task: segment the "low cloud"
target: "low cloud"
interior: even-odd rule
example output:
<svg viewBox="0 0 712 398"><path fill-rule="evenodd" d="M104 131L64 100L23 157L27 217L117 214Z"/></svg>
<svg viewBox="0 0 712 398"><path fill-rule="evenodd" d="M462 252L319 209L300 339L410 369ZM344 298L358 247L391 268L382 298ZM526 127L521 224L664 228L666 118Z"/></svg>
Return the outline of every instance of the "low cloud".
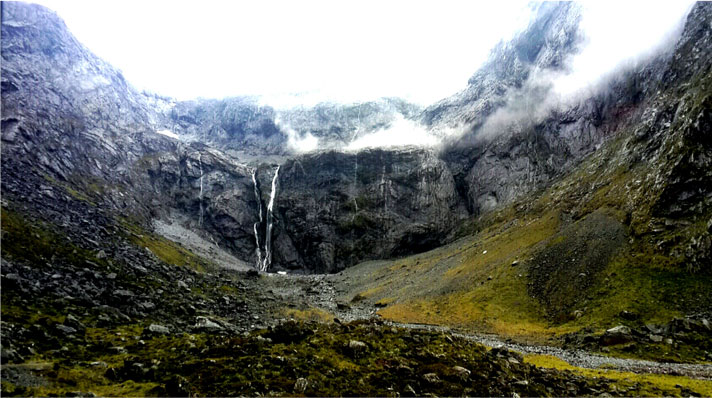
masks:
<svg viewBox="0 0 712 398"><path fill-rule="evenodd" d="M677 40L684 25L685 17L693 5L688 2L673 2L652 7L641 3L623 3L613 11L608 3L587 3L582 6L582 17L579 27L584 41L579 51L569 57L563 70L534 69L521 88L509 90L505 97L505 105L491 114L477 132L478 139L488 139L497 135L517 133L526 130L543 121L554 111L562 111L606 90L625 73L633 70L648 61L654 56L672 48Z"/></svg>
<svg viewBox="0 0 712 398"><path fill-rule="evenodd" d="M582 4L582 17L579 27L584 38L584 43L580 52L569 59L567 67L571 72L558 78L554 83L554 90L564 97L575 95L581 90L594 89L604 80L622 69L631 69L651 56L670 47L678 36L683 26L685 17L690 10L693 3L689 1L660 2L653 5L649 3L632 1L617 3L614 8L611 3L601 2L590 2Z"/></svg>
<svg viewBox="0 0 712 398"><path fill-rule="evenodd" d="M289 149L298 154L311 152L319 149L319 138L308 132L301 134L282 121L278 118L275 118L275 123L279 128L287 137L287 144Z"/></svg>
<svg viewBox="0 0 712 398"><path fill-rule="evenodd" d="M411 120L408 120L399 115L397 119L393 121L389 127L362 136L351 142L345 149L349 151L355 151L368 148L385 148L410 146L425 147L431 147L439 144L439 139L431 132L427 130L421 125Z"/></svg>

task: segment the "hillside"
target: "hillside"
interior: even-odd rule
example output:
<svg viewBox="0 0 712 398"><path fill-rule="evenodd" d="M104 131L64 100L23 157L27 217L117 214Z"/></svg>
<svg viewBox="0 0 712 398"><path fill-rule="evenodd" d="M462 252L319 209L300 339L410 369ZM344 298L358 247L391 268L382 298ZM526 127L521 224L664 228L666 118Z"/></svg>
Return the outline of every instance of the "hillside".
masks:
<svg viewBox="0 0 712 398"><path fill-rule="evenodd" d="M591 395L708 395L712 393L712 114L712 4L695 3L672 44L612 74L586 94L559 101L548 77L567 72L568 61L582 49L581 8L575 3L540 3L530 24L509 41L499 43L462 91L424 108L395 97L357 104L321 103L311 107L277 108L251 97L183 101L135 90L118 70L81 45L55 13L37 4L2 2L2 393L9 396L50 395L72 396L397 395L566 396ZM390 139L401 145L360 145ZM564 362L578 355L596 361Z"/></svg>

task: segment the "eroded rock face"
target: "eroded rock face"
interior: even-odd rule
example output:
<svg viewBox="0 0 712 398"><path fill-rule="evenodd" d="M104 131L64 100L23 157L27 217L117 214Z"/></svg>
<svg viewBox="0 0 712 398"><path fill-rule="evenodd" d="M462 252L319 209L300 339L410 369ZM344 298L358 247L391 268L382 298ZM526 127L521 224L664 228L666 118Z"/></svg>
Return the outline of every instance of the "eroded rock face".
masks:
<svg viewBox="0 0 712 398"><path fill-rule="evenodd" d="M413 149L400 151L368 150L356 153L330 152L299 157L289 161L282 166L277 200L276 263L287 268L303 268L319 272L333 272L366 259L381 258L428 250L441 245L451 234L451 228L467 214L457 197L452 176L446 165L433 151Z"/></svg>

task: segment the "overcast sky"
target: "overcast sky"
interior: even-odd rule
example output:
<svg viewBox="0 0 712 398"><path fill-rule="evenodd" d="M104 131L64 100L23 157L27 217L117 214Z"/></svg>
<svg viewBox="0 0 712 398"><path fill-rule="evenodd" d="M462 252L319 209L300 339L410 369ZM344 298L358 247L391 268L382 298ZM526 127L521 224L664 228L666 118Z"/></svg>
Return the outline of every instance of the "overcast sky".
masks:
<svg viewBox="0 0 712 398"><path fill-rule="evenodd" d="M201 97L214 98L239 95L268 95L275 101L283 95L299 93L309 102L321 100L357 101L386 96L398 96L426 105L459 91L484 60L494 44L526 26L530 14L526 1L396 1L392 0L324 1L309 0L287 1L268 0L250 1L109 1L43 0L38 2L56 10L76 37L98 55L120 69L135 87L180 99ZM668 31L689 6L683 2L670 1L659 3L589 3L589 30L600 38L591 42L596 52L574 65L584 73L566 86L576 86L618 63L623 58L637 54Z"/></svg>
<svg viewBox="0 0 712 398"><path fill-rule="evenodd" d="M250 94L319 93L323 96L347 100L385 96L402 96L421 103L430 103L462 89L495 43L527 22L526 2L428 1L319 1L309 0L287 1L264 0L254 1L66 1L45 0L39 2L57 11L74 35L94 52L120 69L135 87L182 99Z"/></svg>

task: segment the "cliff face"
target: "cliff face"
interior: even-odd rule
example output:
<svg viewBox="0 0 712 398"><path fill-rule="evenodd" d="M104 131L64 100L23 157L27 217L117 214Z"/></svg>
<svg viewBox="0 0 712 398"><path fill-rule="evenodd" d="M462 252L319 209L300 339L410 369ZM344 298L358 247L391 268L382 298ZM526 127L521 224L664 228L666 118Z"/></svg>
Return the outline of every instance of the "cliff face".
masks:
<svg viewBox="0 0 712 398"><path fill-rule="evenodd" d="M542 4L532 24L510 42L499 45L462 92L422 110L399 99L387 99L359 105L320 104L312 108L276 110L248 97L180 102L136 92L115 69L98 58L74 39L58 17L42 7L17 3L2 3L2 185L4 199L19 202L50 184L81 200L87 200L118 217L149 226L155 219L178 223L250 265L269 250L273 259L271 267L314 272L333 272L367 259L384 258L427 250L450 241L466 218L493 210L549 185L621 133L634 130L638 141L631 149L632 162L655 162L656 215L703 214L710 199L709 84L709 4L696 5L675 48L609 80L607 87L575 101L549 106L550 81L539 77L565 70L568 57L577 52L579 9L571 3ZM366 134L385 129L400 119L418 121L435 136L448 129L459 129L461 134L448 137L438 149L363 150L350 152L339 150ZM323 150L298 155L293 143L311 135ZM279 164L272 217L267 217L273 177ZM704 241L690 249L693 257L706 247ZM179 135L181 141L157 133L163 129Z"/></svg>
<svg viewBox="0 0 712 398"><path fill-rule="evenodd" d="M332 152L309 155L287 161L282 167L277 206L278 216L276 249L278 263L319 272L332 272L368 259L385 258L428 250L438 246L454 235L451 228L467 215L454 190L454 180L447 167L432 151L413 149L396 151L368 150L351 154Z"/></svg>

